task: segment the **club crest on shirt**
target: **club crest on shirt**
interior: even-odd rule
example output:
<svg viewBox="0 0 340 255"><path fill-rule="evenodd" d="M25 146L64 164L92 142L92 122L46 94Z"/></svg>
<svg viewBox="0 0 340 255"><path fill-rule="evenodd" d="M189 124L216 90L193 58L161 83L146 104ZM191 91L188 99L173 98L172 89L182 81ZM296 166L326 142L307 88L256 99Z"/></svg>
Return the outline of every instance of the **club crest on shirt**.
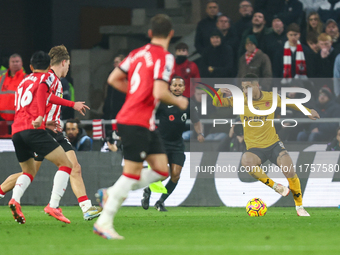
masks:
<svg viewBox="0 0 340 255"><path fill-rule="evenodd" d="M181 117L182 122L185 122L187 119L187 113L183 113Z"/></svg>

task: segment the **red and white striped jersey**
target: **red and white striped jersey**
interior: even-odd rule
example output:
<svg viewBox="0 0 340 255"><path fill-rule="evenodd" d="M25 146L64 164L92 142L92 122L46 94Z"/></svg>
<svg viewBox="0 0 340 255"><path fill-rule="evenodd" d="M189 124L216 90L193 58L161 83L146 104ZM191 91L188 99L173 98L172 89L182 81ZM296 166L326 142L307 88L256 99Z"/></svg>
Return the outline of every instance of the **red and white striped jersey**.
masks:
<svg viewBox="0 0 340 255"><path fill-rule="evenodd" d="M45 124L48 121L56 121L57 124L60 124L60 117L61 109L61 105L51 104L53 103L48 103L48 105L46 107L46 114L44 120ZM62 84L60 80L51 68L48 73L52 76L54 77L53 82L53 83L50 88L52 93L53 94L57 96L62 98L63 96L63 91Z"/></svg>
<svg viewBox="0 0 340 255"><path fill-rule="evenodd" d="M16 92L15 97L15 114L14 121L12 125L12 134L25 130L30 129L34 129L32 123L39 115L39 105L46 105L48 101L50 96L47 98L40 98L37 96L38 88L41 86L49 86L49 93L52 94L50 89L54 81L54 76L49 73L32 73L23 80L19 85ZM37 129L42 129L46 128L44 123ZM43 100L47 102L39 101Z"/></svg>
<svg viewBox="0 0 340 255"><path fill-rule="evenodd" d="M119 124L142 126L151 130L155 130L155 110L160 102L153 97L153 88L155 80L163 80L168 83L172 75L174 66L174 57L160 45L148 44L133 51L120 63L119 68L127 74L128 82L128 90L125 102L122 108L116 118Z"/></svg>

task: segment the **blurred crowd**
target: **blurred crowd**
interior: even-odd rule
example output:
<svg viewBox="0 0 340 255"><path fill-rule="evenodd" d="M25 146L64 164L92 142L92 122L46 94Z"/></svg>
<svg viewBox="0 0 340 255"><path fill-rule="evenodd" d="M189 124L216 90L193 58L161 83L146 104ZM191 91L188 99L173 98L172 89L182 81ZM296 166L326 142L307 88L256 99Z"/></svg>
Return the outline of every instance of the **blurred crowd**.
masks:
<svg viewBox="0 0 340 255"><path fill-rule="evenodd" d="M190 83L190 78L227 78L239 85L237 79L249 73L255 74L261 78L260 84L263 91L270 91L276 86L279 90L283 87L295 87L306 88L311 92L312 98L305 106L311 108L316 109L322 118L340 118L340 35L339 31L340 13L340 1L332 0L255 0L251 1L239 1L239 9L240 19L234 21L220 10L218 1L206 1L206 15L197 25L193 44L195 48L190 51L195 53L189 55L189 46L182 42L176 44L174 55L176 63L174 75L184 77L186 87L184 95L195 102L199 111L202 94L207 93L200 87ZM14 93L18 85L25 75L20 55L14 54L9 58L8 69L2 67L0 71L0 120L7 121L13 120L14 112L14 104L8 103L14 101ZM292 141L329 142L335 137L339 123L334 122L326 123L317 122L312 124L300 124L295 128L278 126L277 130L281 140L286 141ZM126 95L107 85L102 118L108 120L114 119L124 102ZM234 130L226 125L220 130L212 129L210 125L205 125L206 140L228 140L228 150L245 147L243 145L235 146L241 140ZM208 114L200 118L236 118L230 109L215 108L208 100ZM71 99L74 94L72 84L64 80L64 94ZM291 110L286 117L291 118L305 117L301 113ZM120 54L114 58L113 66L117 67L125 56ZM62 112L62 119L74 118L65 108ZM289 93L289 98L298 98L304 96L297 93ZM9 131L0 123L0 136ZM186 139L193 138L189 130L182 136ZM114 124L110 129L115 129Z"/></svg>

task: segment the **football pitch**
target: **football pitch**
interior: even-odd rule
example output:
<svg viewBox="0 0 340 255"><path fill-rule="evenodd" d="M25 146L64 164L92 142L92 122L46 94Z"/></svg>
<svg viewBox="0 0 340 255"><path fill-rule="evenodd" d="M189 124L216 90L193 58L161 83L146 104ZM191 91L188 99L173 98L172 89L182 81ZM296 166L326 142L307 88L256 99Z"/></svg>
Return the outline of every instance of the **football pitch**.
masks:
<svg viewBox="0 0 340 255"><path fill-rule="evenodd" d="M7 206L0 206L0 253L4 255L15 254L53 255L78 254L96 254L100 255L109 254L203 254L311 254L340 254L340 225L339 220L340 208L306 208L312 217L298 217L294 207L270 207L265 217L249 217L243 208L211 207L168 207L168 212L158 212L153 207L146 211L139 207L123 207L118 213L115 220L115 227L118 233L124 236L126 240L106 240L92 233L92 228L95 220L87 222L83 220L79 207L63 207L63 214L72 221L68 225L44 214L42 206L25 206L21 207L26 217L26 224L20 225L15 222Z"/></svg>

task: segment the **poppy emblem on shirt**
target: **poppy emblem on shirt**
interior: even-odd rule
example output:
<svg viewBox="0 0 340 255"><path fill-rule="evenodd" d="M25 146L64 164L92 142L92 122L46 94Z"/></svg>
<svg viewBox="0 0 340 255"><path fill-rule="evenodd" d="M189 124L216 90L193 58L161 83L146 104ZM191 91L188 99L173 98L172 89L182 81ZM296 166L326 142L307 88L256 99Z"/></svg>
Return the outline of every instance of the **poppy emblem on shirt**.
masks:
<svg viewBox="0 0 340 255"><path fill-rule="evenodd" d="M266 102L265 106L268 107L270 106L270 103L268 102Z"/></svg>
<svg viewBox="0 0 340 255"><path fill-rule="evenodd" d="M174 115L170 115L169 118L170 121L174 121L175 119Z"/></svg>

